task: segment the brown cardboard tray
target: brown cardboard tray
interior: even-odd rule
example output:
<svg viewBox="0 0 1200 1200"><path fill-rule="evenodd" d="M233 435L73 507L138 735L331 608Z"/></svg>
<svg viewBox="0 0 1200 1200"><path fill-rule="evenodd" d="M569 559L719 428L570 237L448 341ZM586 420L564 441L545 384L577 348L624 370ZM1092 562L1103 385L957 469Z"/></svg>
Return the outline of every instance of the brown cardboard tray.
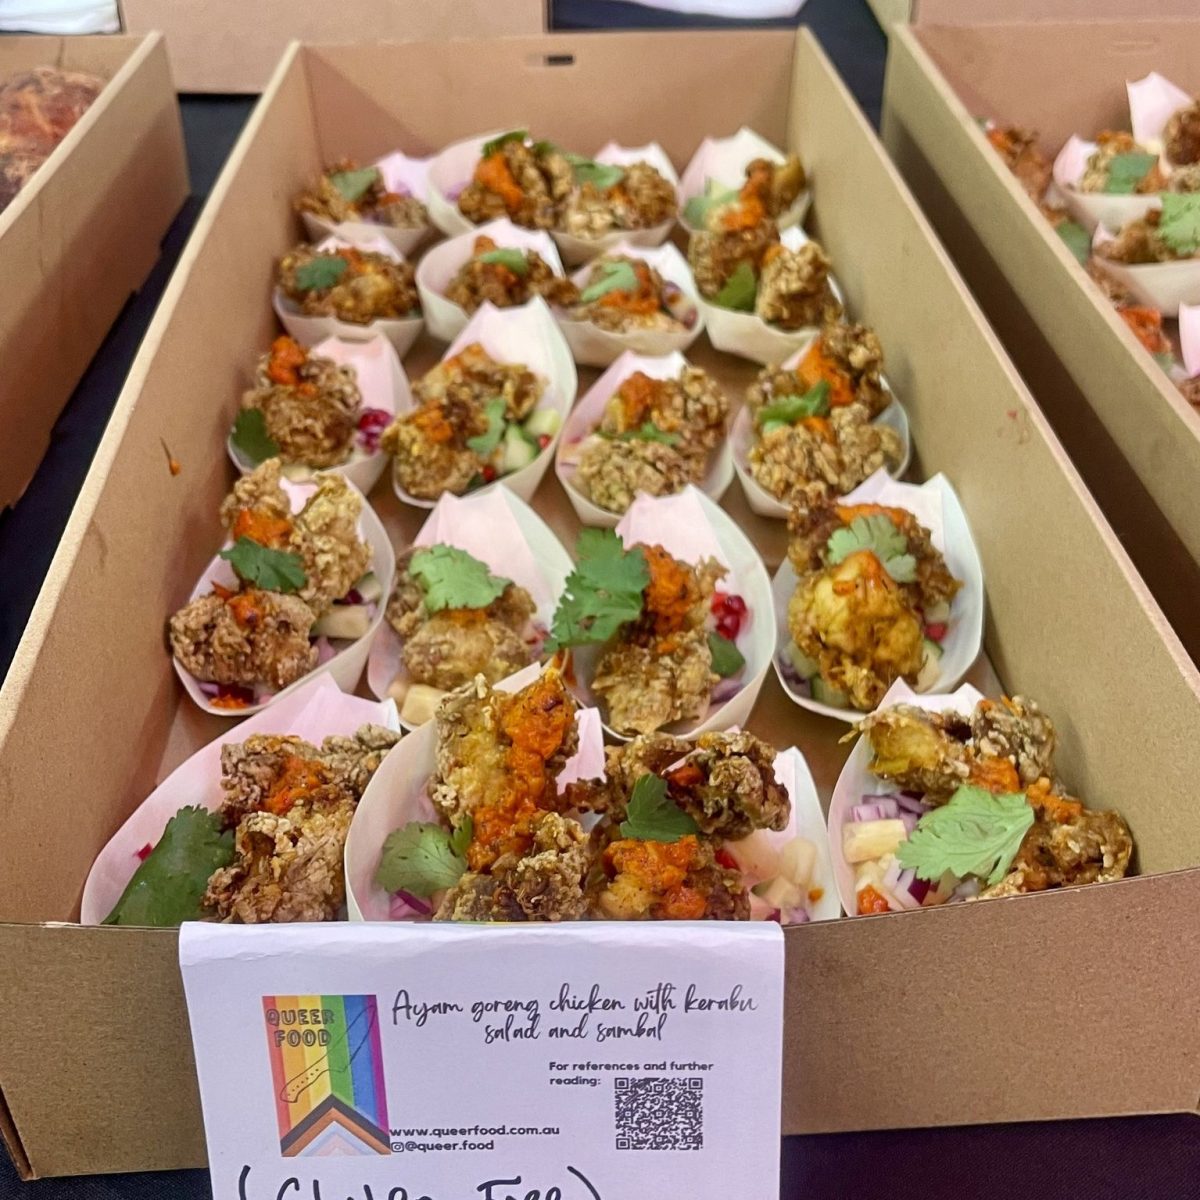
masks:
<svg viewBox="0 0 1200 1200"><path fill-rule="evenodd" d="M158 255L162 239L189 191L179 114L162 37L152 33L146 36L0 37L0 80L41 65L91 72L109 81L97 99L0 217L0 277L3 281L0 323L0 426L4 430L0 466L0 510L20 497L43 454L55 421L128 297L142 285Z"/></svg>
<svg viewBox="0 0 1200 1200"><path fill-rule="evenodd" d="M118 0L123 29L134 34L160 30L166 38L178 91L202 93L257 93L263 91L289 41L298 40L309 43L422 41L458 37L493 37L541 34L548 26L548 0L338 0L337 4L326 0Z"/></svg>
<svg viewBox="0 0 1200 1200"><path fill-rule="evenodd" d="M789 1133L1193 1109L1200 1079L1200 931L1187 915L1200 903L1200 820L1192 796L1200 768L1200 677L1171 633L841 82L807 32L557 36L473 43L292 48L286 56L212 195L121 396L0 697L0 1005L0 1077L8 1141L27 1174L182 1167L203 1162L204 1146L173 932L71 925L93 855L164 774L223 727L190 706L171 669L162 630L220 537L216 509L232 478L222 445L249 369L275 331L268 300L274 261L298 236L288 200L330 158L376 156L397 145L422 153L482 129L527 123L541 135L588 150L614 137L630 145L657 138L681 165L703 137L749 124L771 140L801 148L815 180L817 225L856 315L879 329L892 382L910 414L920 473L945 472L960 494L980 548L989 591L987 653L1004 684L1039 699L1059 723L1065 777L1096 806L1120 806L1133 824L1146 877L1074 891L788 929L784 1128ZM749 725L779 745L800 745L826 798L842 763L844 726L796 709L770 679ZM784 551L782 526L752 515L735 485L724 502L774 566ZM701 344L691 354L738 396L755 369ZM558 483L548 476L534 502L571 546L577 526ZM371 497L400 544L417 529L422 514L400 508L383 480ZM424 341L405 364L416 375L439 351ZM992 667L981 662L975 680L988 687ZM164 440L183 467L170 475Z"/></svg>
<svg viewBox="0 0 1200 1200"><path fill-rule="evenodd" d="M967 26L1003 23L1051 21L1091 21L1137 17L1186 17L1195 14L1192 0L1125 0L867 0L880 24L887 30L897 23Z"/></svg>
<svg viewBox="0 0 1200 1200"><path fill-rule="evenodd" d="M979 116L1036 129L1045 151L1053 156L1070 134L1128 127L1124 82L1156 69L1193 90L1200 90L1200 19L1039 23L974 25L926 24L896 30L891 44L884 113L884 140L1102 508L1192 655L1200 658L1200 629L1195 602L1200 580L1200 414L1184 401L1164 372L1139 343L1010 174L977 127Z"/></svg>

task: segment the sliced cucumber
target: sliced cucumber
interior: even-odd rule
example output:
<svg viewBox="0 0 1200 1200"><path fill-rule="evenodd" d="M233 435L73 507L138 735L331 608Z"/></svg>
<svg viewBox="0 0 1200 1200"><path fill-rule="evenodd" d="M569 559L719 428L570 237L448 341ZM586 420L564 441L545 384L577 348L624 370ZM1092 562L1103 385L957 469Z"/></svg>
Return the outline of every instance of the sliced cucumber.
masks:
<svg viewBox="0 0 1200 1200"><path fill-rule="evenodd" d="M501 444L501 456L500 473L506 474L519 470L533 462L538 454L538 447L531 442L519 425L509 424L506 429Z"/></svg>
<svg viewBox="0 0 1200 1200"><path fill-rule="evenodd" d="M841 708L849 706L848 698L845 693L829 684L819 674L811 679L812 698L819 703Z"/></svg>
<svg viewBox="0 0 1200 1200"><path fill-rule="evenodd" d="M542 436L553 437L558 431L562 422L561 414L555 409L551 408L537 409L525 420L523 429L531 437L536 439Z"/></svg>
<svg viewBox="0 0 1200 1200"><path fill-rule="evenodd" d="M945 601L940 601L925 610L924 615L924 620L927 625L949 623L951 613L950 604Z"/></svg>
<svg viewBox="0 0 1200 1200"><path fill-rule="evenodd" d="M788 658L791 665L803 679L808 680L819 674L819 666L817 662L806 654L792 641L788 646L787 651Z"/></svg>
<svg viewBox="0 0 1200 1200"><path fill-rule="evenodd" d="M373 572L366 572L356 583L353 590L357 591L365 603L377 603L381 600L383 593L382 584Z"/></svg>
<svg viewBox="0 0 1200 1200"><path fill-rule="evenodd" d="M400 717L406 724L417 726L424 724L435 716L439 703L447 693L440 689L425 684L412 684L407 690L400 712Z"/></svg>
<svg viewBox="0 0 1200 1200"><path fill-rule="evenodd" d="M924 643L924 658L923 663L914 685L914 689L919 692L929 691L937 682L941 674L940 661L942 648L927 638Z"/></svg>
<svg viewBox="0 0 1200 1200"><path fill-rule="evenodd" d="M931 656L936 659L940 659L944 653L944 648L940 643L928 638L924 638L924 648L927 657Z"/></svg>
<svg viewBox="0 0 1200 1200"><path fill-rule="evenodd" d="M356 640L362 637L369 631L371 620L371 613L367 605L336 605L313 624L312 636L324 636L331 639L348 640Z"/></svg>

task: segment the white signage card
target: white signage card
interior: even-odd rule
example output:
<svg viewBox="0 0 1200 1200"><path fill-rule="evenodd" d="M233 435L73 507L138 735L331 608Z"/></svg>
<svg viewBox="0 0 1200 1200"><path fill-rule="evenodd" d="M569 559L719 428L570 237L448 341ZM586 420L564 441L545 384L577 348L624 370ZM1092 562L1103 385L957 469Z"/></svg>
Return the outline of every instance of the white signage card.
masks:
<svg viewBox="0 0 1200 1200"><path fill-rule="evenodd" d="M774 1200L778 1197L784 952L782 932L774 923L664 923L521 926L362 924L244 927L189 922L181 930L180 955L203 1105L214 1200L729 1200Z"/></svg>

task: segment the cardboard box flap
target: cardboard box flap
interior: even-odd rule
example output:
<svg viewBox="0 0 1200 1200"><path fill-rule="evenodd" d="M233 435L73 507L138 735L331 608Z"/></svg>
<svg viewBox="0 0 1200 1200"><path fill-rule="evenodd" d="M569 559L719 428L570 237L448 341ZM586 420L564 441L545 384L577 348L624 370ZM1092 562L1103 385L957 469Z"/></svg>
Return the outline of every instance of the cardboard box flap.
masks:
<svg viewBox="0 0 1200 1200"><path fill-rule="evenodd" d="M1138 0L903 0L910 5L911 20L914 25L970 25L1077 21L1087 23L1106 20L1151 21L1194 16L1196 12L1195 0L1153 0L1143 3Z"/></svg>

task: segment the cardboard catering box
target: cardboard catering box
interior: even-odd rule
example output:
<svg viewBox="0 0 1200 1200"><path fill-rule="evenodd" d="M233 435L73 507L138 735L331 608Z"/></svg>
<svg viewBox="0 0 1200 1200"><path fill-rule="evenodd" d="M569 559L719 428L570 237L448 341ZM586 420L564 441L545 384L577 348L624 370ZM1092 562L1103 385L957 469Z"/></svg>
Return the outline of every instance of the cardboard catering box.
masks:
<svg viewBox="0 0 1200 1200"><path fill-rule="evenodd" d="M1155 0L1152 15L1135 0L867 0L880 24L889 32L893 24L911 22L915 24L968 26L1002 23L1079 20L1084 21L1151 15L1158 17L1187 17L1195 11L1191 0Z"/></svg>
<svg viewBox="0 0 1200 1200"><path fill-rule="evenodd" d="M1073 132L1087 137L1104 128L1129 128L1124 83L1156 69L1193 91L1200 90L1200 19L1088 22L1078 21L966 25L925 22L893 31L886 88L884 135L889 150L931 218L1079 469L1194 658L1200 657L1200 622L1195 621L1195 597L1200 586L1200 512L1194 500L1200 481L1200 415L1181 397L1167 375L1140 344L990 147L976 123L981 116L1039 131L1042 148L1052 157Z"/></svg>
<svg viewBox="0 0 1200 1200"><path fill-rule="evenodd" d="M173 931L74 926L81 887L96 852L163 775L221 728L183 696L164 648L163 627L220 538L216 509L232 478L223 443L249 370L276 330L268 301L275 260L299 235L288 199L331 158L376 156L396 146L422 153L483 129L521 125L588 152L613 137L633 146L655 138L682 165L703 137L746 125L802 152L815 180L815 233L831 252L853 312L880 332L892 383L910 415L919 473L946 472L962 499L982 555L989 596L987 652L1006 687L1037 698L1058 721L1064 775L1093 805L1121 807L1138 838L1142 878L1072 891L789 929L783 1126L787 1133L1193 1109L1200 1063L1200 929L1183 915L1200 903L1200 821L1191 798L1200 769L1200 681L851 99L808 33L593 35L427 45L292 47L220 179L141 351L89 475L0 700L0 1012L0 1082L6 1138L26 1174L183 1167L203 1162L204 1149ZM847 749L837 744L846 726L797 710L770 679L749 726L778 745L799 744L827 798ZM783 524L752 516L735 486L724 502L774 566L784 550ZM701 343L689 353L739 398L755 367ZM549 475L533 501L570 546L578 527L558 482ZM423 514L400 509L385 478L371 499L401 546ZM407 357L411 376L424 371L440 350L426 340ZM183 466L173 477L161 452L164 439Z"/></svg>
<svg viewBox="0 0 1200 1200"><path fill-rule="evenodd" d="M175 79L180 92L257 93L264 89L290 40L313 42L429 40L456 37L493 37L540 34L548 27L548 0L338 0L337 4L324 0L119 0L122 28L135 34L157 30L166 35Z"/></svg>
<svg viewBox="0 0 1200 1200"><path fill-rule="evenodd" d="M4 285L0 308L0 422L4 446L0 458L0 510L21 495L44 452L53 424L128 297L142 285L159 253L160 242L189 191L179 114L162 37L155 35L87 37L8 36L0 38L0 81L42 65L92 73L108 80L97 99L0 217L0 277Z"/></svg>

